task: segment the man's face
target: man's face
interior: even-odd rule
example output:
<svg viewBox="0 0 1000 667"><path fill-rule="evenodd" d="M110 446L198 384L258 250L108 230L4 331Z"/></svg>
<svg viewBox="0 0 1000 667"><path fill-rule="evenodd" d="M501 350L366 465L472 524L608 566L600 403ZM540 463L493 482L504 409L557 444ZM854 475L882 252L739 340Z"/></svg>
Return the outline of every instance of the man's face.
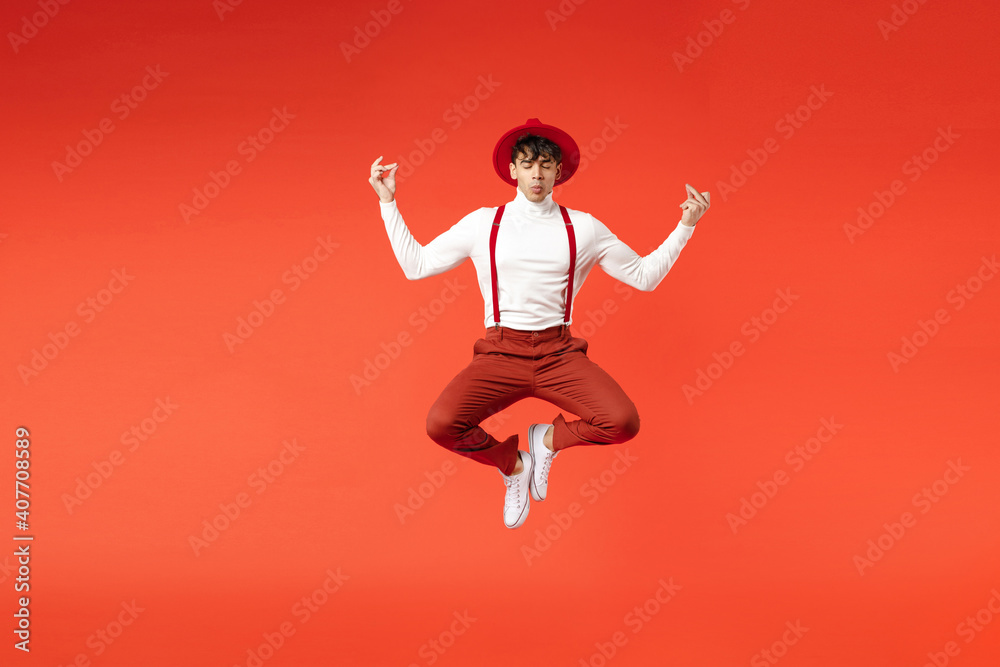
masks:
<svg viewBox="0 0 1000 667"><path fill-rule="evenodd" d="M557 179L561 174L561 163L555 163L551 156L544 154L538 155L535 160L531 160L525 153L519 152L517 161L510 164L510 176L517 179L518 188L530 202L542 202L551 192Z"/></svg>

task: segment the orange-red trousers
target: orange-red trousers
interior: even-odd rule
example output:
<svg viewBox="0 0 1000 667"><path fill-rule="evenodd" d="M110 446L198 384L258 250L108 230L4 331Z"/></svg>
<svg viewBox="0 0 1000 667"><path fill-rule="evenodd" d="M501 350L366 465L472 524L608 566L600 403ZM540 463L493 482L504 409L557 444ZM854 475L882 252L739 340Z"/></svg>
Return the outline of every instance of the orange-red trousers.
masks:
<svg viewBox="0 0 1000 667"><path fill-rule="evenodd" d="M501 443L479 426L484 419L522 399L532 397L543 399L578 417L576 421L566 421L560 412L553 421L553 449L557 451L574 446L622 443L634 437L639 430L639 416L633 403L613 378L586 356L588 341L573 336L568 328L561 325L540 331L522 331L503 327L486 329L485 337L475 342L472 362L448 384L430 410L427 419L427 432L431 439L445 448L485 464L495 466L508 475L513 472L517 460L518 436L514 435Z"/></svg>

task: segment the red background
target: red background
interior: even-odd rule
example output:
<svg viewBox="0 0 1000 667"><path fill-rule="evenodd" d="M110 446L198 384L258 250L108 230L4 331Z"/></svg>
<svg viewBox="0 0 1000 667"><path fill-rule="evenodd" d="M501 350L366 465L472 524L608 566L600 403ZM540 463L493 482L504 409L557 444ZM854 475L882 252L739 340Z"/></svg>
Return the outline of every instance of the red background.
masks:
<svg viewBox="0 0 1000 667"><path fill-rule="evenodd" d="M4 82L2 242L4 503L13 536L14 427L31 430L31 655L3 645L3 664L242 665L286 621L295 629L265 665L772 665L759 651L773 649L783 665L923 665L935 657L961 667L995 665L1000 657L1000 621L986 606L1000 582L1000 492L996 430L1000 280L974 281L997 251L998 92L995 2L893 2L473 3L448 1L387 3L244 2L221 14L211 1L124 3L68 2L31 37L0 56ZM470 211L512 199L488 162L498 135L530 117L563 127L590 153L586 168L554 198L596 216L641 254L655 247L676 224L686 182L713 193L713 203L671 274L654 293L623 291L597 270L576 302L576 332L589 334L591 356L618 379L639 407L643 430L627 446L569 451L555 465L548 497L516 532L501 525L502 484L496 472L441 450L424 435L425 412L441 389L468 361L484 315L471 261L442 277L406 282L390 250L367 173L377 155L421 162L397 190L400 209L417 239L426 243ZM555 415L551 405L526 400L490 426L502 438ZM231 352L224 336L277 288L285 300ZM241 171L186 223L179 209L232 159ZM295 116L250 163L237 147L267 124L275 107ZM61 180L53 167L106 117L115 127ZM252 503L196 555L189 539L239 497ZM785 456L815 436L824 417L843 426L800 471ZM294 439L303 449L259 495L250 477ZM338 246L296 290L281 277L316 249L318 237ZM906 189L860 236L844 231L898 179ZM168 74L122 119L111 103L141 83L148 66ZM348 578L305 623L292 609L338 571ZM121 463L85 500L67 507L66 498L118 450ZM0 12L3 33L22 32L39 4L15 0ZM941 308L945 320L905 364L889 360ZM80 330L34 375L23 370L72 321ZM726 518L764 486L774 495L734 532ZM958 461L969 469L931 503L913 500ZM6 628L17 605L10 555L0 580ZM750 339L780 289L799 298ZM143 610L109 646L95 632L118 632L118 613L132 601ZM889 550L861 574L856 562L880 536ZM120 436L145 420L151 434L132 452ZM717 376L702 396L685 397L701 370ZM906 511L916 520L899 539L882 535ZM710 365L736 341L744 351L727 369ZM906 162L926 150L935 160L926 171L907 173ZM650 598L670 579L682 588L664 605ZM378 376L356 390L350 379L378 361ZM103 290L122 267L133 279L116 294ZM451 280L465 287L453 303L436 302ZM111 296L89 322L78 304ZM159 399L178 406L161 422L150 421ZM959 307L952 290L971 281L976 293ZM566 529L555 522L573 503L583 510ZM958 625L984 608L972 639ZM625 472L613 472L618 451L636 458ZM763 165L740 167L772 139ZM421 491L429 496L412 514L399 511ZM655 610L637 632L633 608ZM780 119L797 112L802 120L791 134ZM831 97L805 108L815 85ZM615 482L596 494L589 478ZM789 483L767 486L779 470ZM783 635L796 622L809 631Z"/></svg>

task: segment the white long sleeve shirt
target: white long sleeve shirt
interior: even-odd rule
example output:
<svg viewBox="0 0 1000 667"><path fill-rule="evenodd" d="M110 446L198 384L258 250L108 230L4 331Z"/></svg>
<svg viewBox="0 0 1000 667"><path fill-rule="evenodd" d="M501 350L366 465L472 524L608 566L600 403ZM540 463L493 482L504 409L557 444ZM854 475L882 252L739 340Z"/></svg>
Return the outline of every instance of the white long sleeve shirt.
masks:
<svg viewBox="0 0 1000 667"><path fill-rule="evenodd" d="M515 198L506 205L496 242L496 260L501 325L510 328L533 331L562 324L565 316L565 295L568 283L569 253L565 223L551 192L541 203L530 202L518 188ZM394 202L380 204L381 214L395 255L407 279L414 280L436 275L454 268L471 258L475 266L485 307L485 327L494 326L489 242L492 225L498 207L484 207L470 213L426 245L419 244L411 234ZM592 268L597 264L610 276L636 289L650 292L663 280L695 229L679 223L657 250L642 258L614 235L605 225L588 213L567 209L575 231L577 250L574 283L574 299Z"/></svg>

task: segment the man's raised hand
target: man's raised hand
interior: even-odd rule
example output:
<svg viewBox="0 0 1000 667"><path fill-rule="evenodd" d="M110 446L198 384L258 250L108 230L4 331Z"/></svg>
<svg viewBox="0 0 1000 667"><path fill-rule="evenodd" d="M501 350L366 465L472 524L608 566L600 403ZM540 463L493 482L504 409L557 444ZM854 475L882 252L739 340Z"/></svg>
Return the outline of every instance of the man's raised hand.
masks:
<svg viewBox="0 0 1000 667"><path fill-rule="evenodd" d="M682 224L693 227L710 206L710 192L698 192L691 184L686 184L687 199L680 206L683 212L681 220Z"/></svg>
<svg viewBox="0 0 1000 667"><path fill-rule="evenodd" d="M381 202L388 203L393 201L396 188L395 177L395 173L398 168L398 163L382 165L380 163L384 156L380 156L371 164L371 175L369 181L372 186L378 195Z"/></svg>

